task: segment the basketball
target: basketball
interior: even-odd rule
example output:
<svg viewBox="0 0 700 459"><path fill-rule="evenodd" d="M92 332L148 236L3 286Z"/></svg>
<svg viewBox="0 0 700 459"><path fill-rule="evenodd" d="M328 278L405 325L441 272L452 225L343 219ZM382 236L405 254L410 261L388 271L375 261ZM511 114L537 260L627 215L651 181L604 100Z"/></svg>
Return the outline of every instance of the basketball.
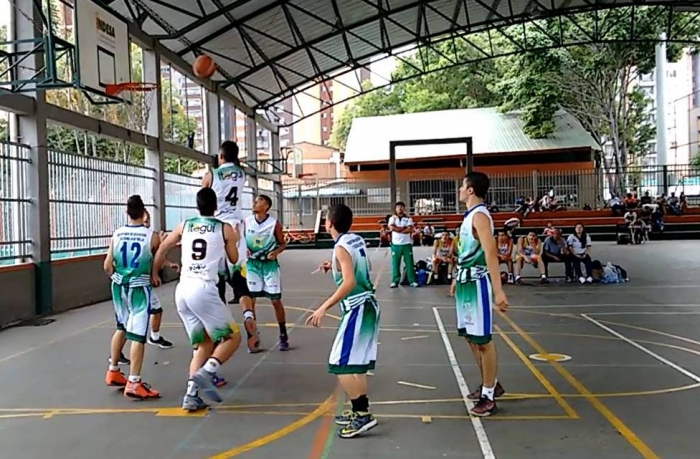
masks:
<svg viewBox="0 0 700 459"><path fill-rule="evenodd" d="M214 73L216 69L216 65L212 58L206 55L201 56L197 57L192 67L195 75L200 78L210 78Z"/></svg>

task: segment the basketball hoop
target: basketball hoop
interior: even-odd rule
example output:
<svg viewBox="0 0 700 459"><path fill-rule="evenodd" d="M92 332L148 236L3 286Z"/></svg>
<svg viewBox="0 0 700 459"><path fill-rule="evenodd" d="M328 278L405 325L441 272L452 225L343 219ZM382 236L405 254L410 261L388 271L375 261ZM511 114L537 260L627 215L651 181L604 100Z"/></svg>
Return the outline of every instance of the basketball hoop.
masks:
<svg viewBox="0 0 700 459"><path fill-rule="evenodd" d="M127 119L129 129L144 132L147 139L147 130L150 111L157 93L158 83L132 82L124 82L126 83L110 84L105 86L105 92L109 97L120 98L123 102L122 109Z"/></svg>

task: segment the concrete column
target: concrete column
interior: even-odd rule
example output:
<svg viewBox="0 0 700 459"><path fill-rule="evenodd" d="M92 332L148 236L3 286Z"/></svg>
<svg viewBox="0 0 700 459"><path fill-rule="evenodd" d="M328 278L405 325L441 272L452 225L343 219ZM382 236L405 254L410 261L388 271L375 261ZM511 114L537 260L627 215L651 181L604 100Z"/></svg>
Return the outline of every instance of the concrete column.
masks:
<svg viewBox="0 0 700 459"><path fill-rule="evenodd" d="M248 115L246 117L245 133L246 153L246 162L256 171L251 175L248 178L249 185L253 190L255 196L258 192L257 170L259 169L257 149L257 125L254 116Z"/></svg>
<svg viewBox="0 0 700 459"><path fill-rule="evenodd" d="M51 312L52 296L51 260L50 239L49 174L47 142L47 109L44 91L37 91L31 94L35 100L36 110L33 116L13 115L10 128L12 141L31 146L30 157L31 163L26 165L26 184L28 196L31 200L27 217L27 235L32 242L32 260L35 266L35 308L37 314L42 315ZM16 0L16 7L11 9L12 16L8 36L13 40L42 38L42 33L35 25L41 23L41 15L32 0ZM43 67L42 54L36 53L27 58L18 69L20 79L31 78L37 70ZM17 44L17 51L28 51L35 45L31 43ZM19 14L19 9L25 14Z"/></svg>
<svg viewBox="0 0 700 459"><path fill-rule="evenodd" d="M212 155L216 155L218 151L219 147L222 142L221 124L221 115L220 98L214 93L205 90L204 103L204 120L205 142L205 153Z"/></svg>
<svg viewBox="0 0 700 459"><path fill-rule="evenodd" d="M275 175L276 178L273 183L273 189L277 197L277 201L273 204L277 210L277 218L281 225L284 226L284 205L283 188L281 180L281 175ZM273 166L282 169L284 166L280 148L279 136L279 132L271 132L270 144L271 156L273 162Z"/></svg>
<svg viewBox="0 0 700 459"><path fill-rule="evenodd" d="M657 166L664 166L668 164L667 155L667 143L666 136L667 132L666 123L666 110L665 91L666 69L666 45L665 41L661 41L656 47L655 52L655 90L656 112L656 142ZM660 41L666 39L665 33L661 33Z"/></svg>
<svg viewBox="0 0 700 459"><path fill-rule="evenodd" d="M151 218L152 228L157 231L166 230L166 209L164 171L165 167L164 162L165 154L161 140L163 132L162 113L162 90L160 84L153 94L147 94L146 97L155 97L150 105L146 128L146 134L155 137L159 140L156 149L146 149L146 166L155 169L154 195L155 211ZM154 50L143 49L142 53L144 82L160 82L160 54Z"/></svg>

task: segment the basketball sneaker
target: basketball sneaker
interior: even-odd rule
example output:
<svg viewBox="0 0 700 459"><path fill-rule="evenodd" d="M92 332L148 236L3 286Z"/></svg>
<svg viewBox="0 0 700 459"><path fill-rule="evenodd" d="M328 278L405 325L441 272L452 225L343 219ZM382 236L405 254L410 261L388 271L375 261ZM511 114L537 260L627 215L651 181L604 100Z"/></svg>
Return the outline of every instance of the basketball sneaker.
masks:
<svg viewBox="0 0 700 459"><path fill-rule="evenodd" d="M183 399L182 409L189 412L193 412L205 409L209 406L203 401L203 399L198 396L191 396L186 394Z"/></svg>
<svg viewBox="0 0 700 459"><path fill-rule="evenodd" d="M368 431L375 427L377 425L377 421L373 414L369 412L357 412L352 415L350 423L339 430L339 436L342 438L352 438Z"/></svg>
<svg viewBox="0 0 700 459"><path fill-rule="evenodd" d="M123 394L127 397L141 400L157 398L161 398L159 392L153 389L152 389L150 385L141 380L136 382L128 381Z"/></svg>
<svg viewBox="0 0 700 459"><path fill-rule="evenodd" d="M470 393L467 397L470 400L481 400L482 386L480 385L477 389ZM506 393L500 382L497 382L494 391L494 398L499 398L501 397Z"/></svg>
<svg viewBox="0 0 700 459"><path fill-rule="evenodd" d="M481 417L487 417L497 412L497 407L495 401L483 396L475 406L470 410L470 414L474 416Z"/></svg>
<svg viewBox="0 0 700 459"><path fill-rule="evenodd" d="M124 387L127 385L128 381L127 377L119 370L108 370L106 376L105 381L107 386L116 387Z"/></svg>

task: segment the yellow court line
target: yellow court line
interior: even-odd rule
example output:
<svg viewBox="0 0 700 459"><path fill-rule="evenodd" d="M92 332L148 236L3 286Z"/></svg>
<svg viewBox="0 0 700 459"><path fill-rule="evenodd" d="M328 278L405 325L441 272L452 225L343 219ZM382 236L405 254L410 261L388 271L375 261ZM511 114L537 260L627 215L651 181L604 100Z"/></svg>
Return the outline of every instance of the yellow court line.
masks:
<svg viewBox="0 0 700 459"><path fill-rule="evenodd" d="M633 431L593 394L576 378L558 362L552 361L547 362L598 411L645 459L660 459L658 455L651 450ZM543 347L523 330L507 315L498 311L498 314L536 351L544 354L548 353Z"/></svg>
<svg viewBox="0 0 700 459"><path fill-rule="evenodd" d="M568 416L574 419L578 419L579 415L561 395L547 378L535 366L516 344L506 335L501 333L504 331L497 325L495 325L495 329L506 343L518 357L533 375L552 396Z"/></svg>
<svg viewBox="0 0 700 459"><path fill-rule="evenodd" d="M229 459L265 445L282 438L314 421L322 416L332 408L335 402L335 393L329 397L313 411L307 414L302 418L288 425L283 428L245 444L211 456L206 459Z"/></svg>

